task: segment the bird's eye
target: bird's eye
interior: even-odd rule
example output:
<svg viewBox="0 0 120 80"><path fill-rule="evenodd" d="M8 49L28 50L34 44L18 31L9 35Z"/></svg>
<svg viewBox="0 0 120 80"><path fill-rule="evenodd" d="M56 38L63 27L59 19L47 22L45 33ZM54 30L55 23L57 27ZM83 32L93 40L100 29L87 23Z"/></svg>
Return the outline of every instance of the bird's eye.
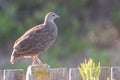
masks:
<svg viewBox="0 0 120 80"><path fill-rule="evenodd" d="M54 14L51 16L56 16Z"/></svg>

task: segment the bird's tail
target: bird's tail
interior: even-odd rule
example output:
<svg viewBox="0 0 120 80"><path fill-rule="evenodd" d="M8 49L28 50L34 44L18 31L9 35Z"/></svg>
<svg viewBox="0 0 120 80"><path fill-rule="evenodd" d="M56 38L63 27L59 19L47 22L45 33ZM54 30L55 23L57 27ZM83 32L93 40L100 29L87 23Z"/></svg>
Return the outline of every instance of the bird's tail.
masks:
<svg viewBox="0 0 120 80"><path fill-rule="evenodd" d="M10 60L11 64L14 64L15 60L14 50L11 56L11 59Z"/></svg>

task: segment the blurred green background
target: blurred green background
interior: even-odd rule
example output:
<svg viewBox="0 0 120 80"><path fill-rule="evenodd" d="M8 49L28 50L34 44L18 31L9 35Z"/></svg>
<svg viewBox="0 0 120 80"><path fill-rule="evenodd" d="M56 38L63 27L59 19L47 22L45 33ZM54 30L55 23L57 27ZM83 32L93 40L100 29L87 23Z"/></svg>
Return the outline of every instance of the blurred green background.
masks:
<svg viewBox="0 0 120 80"><path fill-rule="evenodd" d="M84 61L84 59L92 58L95 62L101 62L101 66L119 66L120 64L120 48L120 4L120 0L0 0L0 69L22 68L25 69L30 65L31 65L31 60L22 58L17 60L16 61L14 65L11 65L9 61L10 60L10 56L12 52L14 41L18 38L26 31L36 25L43 23L44 19L44 17L48 12L52 11L57 13L61 18L56 20L55 21L57 25L59 30L59 34L57 39L53 46L44 54L40 55L40 57L44 63L45 63L49 64L52 68L61 67L77 67L80 63Z"/></svg>

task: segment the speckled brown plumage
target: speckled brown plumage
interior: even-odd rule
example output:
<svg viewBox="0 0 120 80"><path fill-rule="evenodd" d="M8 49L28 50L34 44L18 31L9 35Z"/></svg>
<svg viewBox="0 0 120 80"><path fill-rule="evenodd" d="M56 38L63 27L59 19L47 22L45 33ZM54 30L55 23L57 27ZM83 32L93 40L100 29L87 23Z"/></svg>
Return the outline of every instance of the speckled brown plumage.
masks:
<svg viewBox="0 0 120 80"><path fill-rule="evenodd" d="M13 65L15 60L15 59L21 57L31 57L32 59L33 64L40 64L42 63L38 57L38 54L45 52L53 43L55 40L57 36L58 31L57 28L56 24L54 23L54 19L58 18L59 16L53 12L49 12L46 16L43 24L38 25L32 28L25 33L24 34L24 35L20 37L20 38L15 41L13 49L13 52L11 56L11 60L10 60Z"/></svg>

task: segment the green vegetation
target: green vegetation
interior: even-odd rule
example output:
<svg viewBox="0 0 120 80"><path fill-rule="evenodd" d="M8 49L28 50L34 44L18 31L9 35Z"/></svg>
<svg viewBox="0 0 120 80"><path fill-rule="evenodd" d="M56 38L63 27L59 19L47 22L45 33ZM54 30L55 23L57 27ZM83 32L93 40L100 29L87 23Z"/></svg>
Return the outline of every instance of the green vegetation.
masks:
<svg viewBox="0 0 120 80"><path fill-rule="evenodd" d="M100 63L96 64L95 61L94 63L92 59L90 59L87 64L86 60L85 59L85 63L81 63L79 67L78 68L83 80L99 80L99 78L101 70ZM81 65L81 69L80 67Z"/></svg>
<svg viewBox="0 0 120 80"><path fill-rule="evenodd" d="M111 55L109 55L109 53L105 50L101 50L103 51L99 50L95 49L97 48L92 48L90 54L91 52L91 56L90 56L97 64L100 60L102 66L110 66L109 64L110 62L109 63ZM108 55L110 56L107 56Z"/></svg>
<svg viewBox="0 0 120 80"><path fill-rule="evenodd" d="M81 75L83 80L99 80L100 75L101 71L100 61L97 65L92 59L89 59L87 63L85 59L85 62L80 64L78 67L80 74ZM108 80L110 80L110 78L105 79ZM114 80L113 78L112 80Z"/></svg>
<svg viewBox="0 0 120 80"><path fill-rule="evenodd" d="M117 28L119 29L120 23L119 24L120 18L120 10L116 8L115 4L111 4L114 3L118 3L115 1L120 1L118 0L110 1L106 1L102 0L100 4L99 1L91 0L70 0L69 2L66 0L51 0L53 1L45 0L2 0L0 6L0 54L7 56L11 54L12 50L13 42L18 38L26 31L32 27L34 26L42 23L44 19L45 14L51 11L55 12L60 15L60 19L55 20L55 21L58 26L59 33L58 36L57 40L53 46L48 50L47 54L41 55L43 59L41 59L52 66L50 67L64 67L68 65L66 64L62 64L61 59L64 60L69 61L72 59L74 63L76 59L71 58L68 57L74 55L79 54L79 56L87 57L91 57L96 63L99 61L101 62L101 66L108 66L111 64L110 62L112 58L111 57L108 50L109 50L115 46L116 46L114 42L116 42L117 38L119 42L119 30L116 31L108 30L108 33L107 30L112 23L112 27ZM115 33L115 35L104 35L107 34L112 34L110 33ZM10 68L11 65L7 65L6 68ZM21 64L26 67L26 64ZM111 21L108 24L107 21ZM65 60L69 58L70 60ZM110 5L107 3L111 3ZM107 25L103 25L106 24L107 22ZM120 63L116 64L119 65ZM19 69L19 66L15 66L18 67ZM98 29L101 28L103 29Z"/></svg>

